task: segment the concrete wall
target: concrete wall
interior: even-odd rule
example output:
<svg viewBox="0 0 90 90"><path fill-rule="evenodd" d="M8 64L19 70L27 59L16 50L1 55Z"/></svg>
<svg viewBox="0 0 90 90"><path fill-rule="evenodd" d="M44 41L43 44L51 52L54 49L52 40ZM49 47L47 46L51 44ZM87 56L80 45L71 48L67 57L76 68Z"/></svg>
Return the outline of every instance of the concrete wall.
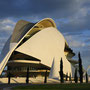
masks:
<svg viewBox="0 0 90 90"><path fill-rule="evenodd" d="M58 73L60 70L60 61L62 56L64 68L63 69L64 73L68 73L66 72L70 73L72 72L71 68L71 64L69 62L66 58L64 51L65 45L65 40L63 36L56 28L50 27L48 28L46 28L40 31L33 36L19 47L14 51L16 51L32 56L37 58L41 60L41 63L50 67L51 67L53 59L54 57L56 62L57 67L56 69ZM59 73L58 76L56 77L59 77Z"/></svg>

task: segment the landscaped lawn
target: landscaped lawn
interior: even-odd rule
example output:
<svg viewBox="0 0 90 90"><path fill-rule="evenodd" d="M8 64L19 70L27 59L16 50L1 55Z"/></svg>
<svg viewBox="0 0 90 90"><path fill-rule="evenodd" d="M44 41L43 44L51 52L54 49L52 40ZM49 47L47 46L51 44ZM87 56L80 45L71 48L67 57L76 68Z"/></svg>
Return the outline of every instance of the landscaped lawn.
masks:
<svg viewBox="0 0 90 90"><path fill-rule="evenodd" d="M22 85L24 86L18 86L11 89L15 90L90 90L90 84L45 84L37 85L33 85L31 84L30 86L30 84L26 86Z"/></svg>

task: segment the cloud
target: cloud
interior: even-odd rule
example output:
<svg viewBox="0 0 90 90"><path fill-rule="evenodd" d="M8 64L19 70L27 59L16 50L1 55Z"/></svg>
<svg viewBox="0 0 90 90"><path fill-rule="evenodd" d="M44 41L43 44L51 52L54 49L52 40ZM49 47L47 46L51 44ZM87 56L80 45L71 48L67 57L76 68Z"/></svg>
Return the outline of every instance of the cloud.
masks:
<svg viewBox="0 0 90 90"><path fill-rule="evenodd" d="M76 48L80 47L84 47L85 45L85 43L83 43L76 41L74 41L74 40L70 42L70 46L73 47L78 47Z"/></svg>
<svg viewBox="0 0 90 90"><path fill-rule="evenodd" d="M90 54L90 42L86 47L88 52L89 52L89 56Z"/></svg>
<svg viewBox="0 0 90 90"><path fill-rule="evenodd" d="M90 44L90 38L85 40L86 44L88 41Z"/></svg>
<svg viewBox="0 0 90 90"><path fill-rule="evenodd" d="M0 22L0 31L8 31L9 33L9 30L12 31L15 25L15 22L13 20L7 19L1 19Z"/></svg>
<svg viewBox="0 0 90 90"><path fill-rule="evenodd" d="M0 53L4 45L8 38L6 37L1 37L0 35Z"/></svg>
<svg viewBox="0 0 90 90"><path fill-rule="evenodd" d="M85 46L85 43L80 41L81 40L76 40L74 37L69 35L70 36L65 36L66 39L69 44L70 47L75 48L79 48L80 46L80 48Z"/></svg>
<svg viewBox="0 0 90 90"><path fill-rule="evenodd" d="M12 30L14 28L12 26L6 25L7 26L0 28L3 30Z"/></svg>
<svg viewBox="0 0 90 90"><path fill-rule="evenodd" d="M16 23L12 20L8 19L4 19L0 21L0 24L8 24L15 25Z"/></svg>
<svg viewBox="0 0 90 90"><path fill-rule="evenodd" d="M15 24L16 23L12 20L7 18L3 19L0 19L0 53L5 43L11 34L14 28Z"/></svg>
<svg viewBox="0 0 90 90"><path fill-rule="evenodd" d="M90 24L89 26L90 21L90 17L89 19L90 15L88 15L77 19L75 18L72 19L71 17L71 20L67 23L61 23L60 21L59 25L60 23L60 28L59 29L63 32L72 32L70 33L75 32L82 32L86 30L90 30Z"/></svg>
<svg viewBox="0 0 90 90"><path fill-rule="evenodd" d="M90 15L89 14L90 10L90 6L88 4L90 1L88 0L43 0L45 1L39 0L23 0L23 3L21 0L17 0L13 1L13 0L4 1L2 0L2 2L0 4L0 18L10 17L17 18L18 18L19 21L22 18L26 18L31 21L35 21L34 22L46 17L50 17L54 19L56 21L58 28L62 32L79 32L83 31L87 29L89 30L90 29L90 25L86 23L90 23L90 17L89 19ZM6 23L4 22L13 23L15 22L11 22L7 20L8 21L4 21L2 22ZM8 14L7 12L8 10ZM10 28L9 26L8 28ZM3 7L4 6L6 7Z"/></svg>
<svg viewBox="0 0 90 90"><path fill-rule="evenodd" d="M70 16L75 14L75 13L79 11L79 9L81 6L83 1L81 0L42 0L44 1L40 0L22 0L24 1L20 0L14 0L16 1L10 0L6 1L2 0L0 3L0 16L3 17L13 17L11 16L15 17L28 16L33 16L31 15L38 16L36 15L43 16L51 16L56 18L65 17L70 17ZM7 12L8 10L8 14Z"/></svg>

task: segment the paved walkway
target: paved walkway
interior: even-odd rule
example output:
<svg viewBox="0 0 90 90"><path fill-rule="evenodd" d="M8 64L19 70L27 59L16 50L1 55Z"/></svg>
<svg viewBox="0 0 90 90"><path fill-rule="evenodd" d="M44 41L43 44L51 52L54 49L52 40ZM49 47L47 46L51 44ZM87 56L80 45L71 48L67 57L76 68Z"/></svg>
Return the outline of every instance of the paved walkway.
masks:
<svg viewBox="0 0 90 90"><path fill-rule="evenodd" d="M26 78L22 78L18 77L19 78L11 78L11 84L7 84L8 82L8 78L0 78L0 90L9 90L13 87L23 85L29 85L24 83L26 83ZM31 85L38 84L44 84L44 78L40 78L42 77L38 78L29 78L29 84ZM48 78L47 80L47 84L57 84L61 82L59 80L51 79ZM70 81L66 81L68 82L64 82L66 83L70 83ZM74 82L75 81L71 82L74 83ZM30 84L30 83L31 83L32 84Z"/></svg>
<svg viewBox="0 0 90 90"><path fill-rule="evenodd" d="M11 81L11 84L7 84L8 82L8 78L0 78L0 90L10 90L10 88L11 88L18 85L28 85L24 83L26 83L26 78L22 77L18 77L16 78L11 78L10 83ZM41 78L29 78L29 83L33 83L29 85L36 84L44 84L44 77L39 77ZM59 80L51 79L47 79L47 82L50 83L60 83L60 81Z"/></svg>

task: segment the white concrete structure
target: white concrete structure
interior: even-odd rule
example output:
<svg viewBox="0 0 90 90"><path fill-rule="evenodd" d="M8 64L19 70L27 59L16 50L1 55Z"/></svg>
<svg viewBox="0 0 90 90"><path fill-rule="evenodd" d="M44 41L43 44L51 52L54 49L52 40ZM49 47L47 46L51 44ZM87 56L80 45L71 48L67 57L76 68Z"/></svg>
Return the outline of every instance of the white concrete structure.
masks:
<svg viewBox="0 0 90 90"><path fill-rule="evenodd" d="M65 39L62 34L58 31L55 24L53 20L49 18L45 18L37 23L36 24L21 20L16 24L15 28L13 33L6 43L2 51L0 59L2 59L2 62L0 64L0 75L4 69L6 65L11 67L27 65L30 65L37 68L42 68L46 67L51 68L53 60L54 57L55 59L55 68L57 74L60 70L60 61L62 57L63 63L63 70L65 75L67 72L72 74L73 75L72 71L74 71L71 69L74 69L74 64L75 64L79 63L70 59L75 55L71 49L69 47ZM59 75L58 73L56 77L55 75L55 78L60 76Z"/></svg>
<svg viewBox="0 0 90 90"><path fill-rule="evenodd" d="M54 57L52 64L51 70L50 71L49 78L58 79L59 79L59 73L57 72L59 72L57 68L57 63L55 62L57 62Z"/></svg>

